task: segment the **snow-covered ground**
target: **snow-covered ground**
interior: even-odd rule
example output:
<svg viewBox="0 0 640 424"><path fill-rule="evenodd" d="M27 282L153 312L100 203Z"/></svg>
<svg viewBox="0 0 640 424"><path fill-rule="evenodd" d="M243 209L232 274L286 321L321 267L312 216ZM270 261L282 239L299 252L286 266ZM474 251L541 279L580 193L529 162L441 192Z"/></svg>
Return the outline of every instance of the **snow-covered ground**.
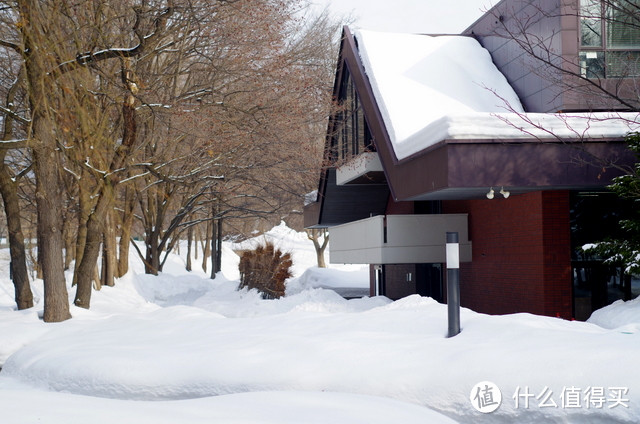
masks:
<svg viewBox="0 0 640 424"><path fill-rule="evenodd" d="M328 287L367 287L367 275L362 266L321 270L312 268L315 258L310 241L304 244L303 236L279 225L266 236L280 238L281 248L292 251L297 268L287 288L288 296L278 300L263 300L256 292L237 291L237 257L225 243L222 275L212 281L201 271L185 272L183 258L173 256L160 276L145 276L138 261L127 276L93 294L91 311L72 307L73 320L49 325L37 319L43 304L26 311L14 311L12 287L4 272L0 284L0 423L177 423L391 423L510 422L640 423L640 302L616 303L586 323L523 314L489 316L462 309L462 333L447 339L447 307L427 298L412 296L393 302L383 297L346 300ZM490 406L497 398L497 390L479 382L492 382L501 390L502 402L495 412L483 414L473 406ZM0 251L0 268L7 269L6 254ZM34 282L34 293L41 298L41 282Z"/></svg>

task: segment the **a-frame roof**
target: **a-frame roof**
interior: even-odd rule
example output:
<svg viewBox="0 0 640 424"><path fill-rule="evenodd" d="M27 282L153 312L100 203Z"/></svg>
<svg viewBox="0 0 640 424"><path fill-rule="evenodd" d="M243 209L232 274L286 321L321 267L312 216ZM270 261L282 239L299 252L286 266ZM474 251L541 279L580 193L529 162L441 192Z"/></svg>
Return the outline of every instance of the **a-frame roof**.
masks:
<svg viewBox="0 0 640 424"><path fill-rule="evenodd" d="M608 133L607 125L601 125L605 129L590 137L579 130L581 122L591 127L614 122L610 119L585 119L581 116L560 116L548 114L527 114L515 107L513 111L502 115L494 110L475 110L446 114L444 118L426 119L426 125L411 134L400 137L400 142L416 143L418 147L413 147L398 154L394 116L402 115L403 108L414 117L428 116L437 107L438 95L415 102L412 97L418 90L400 90L389 74L380 79L375 63L385 63L385 59L371 55L390 54L389 62L397 52L412 54L404 36L386 35L391 41L381 51L366 38L371 34L354 35L346 26L343 33L333 95L338 96L343 72L349 71L386 176L392 199L396 201L482 198L491 186L506 186L513 194L542 189L589 189L602 188L617 172L608 169L603 176L602 161L614 161L620 164L631 164L635 160L622 141L624 131L618 128ZM398 78L412 78L414 83L429 82L429 75L419 75L421 66L417 66L409 72L405 69ZM333 194L327 191L327 172L320 184L320 216L326 208L321 204ZM471 45L489 55L478 43L464 36L453 36L444 41ZM502 96L506 91L500 87L487 90L479 80L470 82L491 96L496 91ZM534 126L540 119L547 128L558 129L559 136ZM447 77L447 63L435 65L443 77ZM354 196L360 190L357 186L345 189L351 193L340 196ZM328 139L333 131L335 122L330 120ZM439 48L452 48L444 42L438 42ZM414 106L416 110L402 106L403 101ZM422 70L428 70L433 64L423 63ZM376 210L380 209L381 199L376 197ZM391 101L385 95L390 91L395 98ZM430 137L429 141L419 140L422 136ZM500 96L496 96L496 104L500 104ZM430 110L421 115L421 108ZM414 35L409 39L428 36ZM430 89L438 87L437 81ZM486 99L479 103L486 105Z"/></svg>

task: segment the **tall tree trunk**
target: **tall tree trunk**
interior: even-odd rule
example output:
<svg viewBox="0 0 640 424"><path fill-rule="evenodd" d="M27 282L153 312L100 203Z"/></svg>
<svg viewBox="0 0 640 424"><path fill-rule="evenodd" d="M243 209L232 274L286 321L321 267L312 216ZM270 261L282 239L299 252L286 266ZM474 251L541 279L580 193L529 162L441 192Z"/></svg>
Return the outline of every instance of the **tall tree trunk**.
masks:
<svg viewBox="0 0 640 424"><path fill-rule="evenodd" d="M188 271L192 271L192 264L191 253L193 238L193 228L194 227L190 226L187 231L187 249L186 266L186 270Z"/></svg>
<svg viewBox="0 0 640 424"><path fill-rule="evenodd" d="M59 322L70 318L68 293L64 273L62 225L62 218L61 213L63 205L61 186L59 180L57 151L52 147L53 141L49 140L48 144L43 144L33 151L35 162L37 214L38 220L38 254L41 264L44 283L44 314L43 318L45 322ZM35 129L36 134L46 134L47 130L42 129L46 125L37 125L41 128Z"/></svg>
<svg viewBox="0 0 640 424"><path fill-rule="evenodd" d="M211 279L215 279L218 272L221 271L222 238L222 220L223 219L219 218L214 221L211 242L212 249L211 254L212 271L211 272Z"/></svg>
<svg viewBox="0 0 640 424"><path fill-rule="evenodd" d="M160 268L160 261L159 257L160 253L158 247L159 238L157 233L153 230L152 234L148 235L146 239L147 243L147 246L145 262L145 274L158 275Z"/></svg>
<svg viewBox="0 0 640 424"><path fill-rule="evenodd" d="M0 152L0 194L3 200L7 224L10 258L11 274L14 286L15 300L19 310L33 307L33 295L30 287L26 259L26 248L21 223L19 199L17 191L17 185L5 163L6 149ZM15 95L24 74L21 69L19 77L7 93L6 102L6 107L11 109L15 99ZM9 140L13 132L13 118L9 115L4 116L3 140Z"/></svg>
<svg viewBox="0 0 640 424"><path fill-rule="evenodd" d="M212 236L213 228L213 224L211 220L207 221L206 232L204 239L203 257L202 266L203 271L207 273L207 262L211 252L211 247L210 243Z"/></svg>
<svg viewBox="0 0 640 424"><path fill-rule="evenodd" d="M24 236L22 232L19 201L16 184L12 180L5 166L3 157L0 166L0 192L3 199L7 223L10 255L12 271L12 277L15 290L15 300L19 310L33 307L33 295L30 287L27 267L26 264L26 254Z"/></svg>
<svg viewBox="0 0 640 424"><path fill-rule="evenodd" d="M217 222L218 227L217 236L217 242L218 246L216 254L216 267L218 271L221 271L222 255L222 246L223 234L222 230L223 220L222 218L219 218Z"/></svg>
<svg viewBox="0 0 640 424"><path fill-rule="evenodd" d="M134 218L135 196L135 192L132 188L127 188L125 194L125 201L120 234L118 258L118 268L116 276L119 278L123 277L128 272L129 266L129 254L131 234Z"/></svg>
<svg viewBox="0 0 640 424"><path fill-rule="evenodd" d="M76 260L74 270L73 281L72 285L76 287L79 274L78 269L82 261L86 244L87 232L87 223L94 205L90 198L91 198L91 194L83 184L79 184L78 199L79 197L78 205L79 204L77 232L75 250L76 248L75 258Z"/></svg>
<svg viewBox="0 0 640 424"><path fill-rule="evenodd" d="M218 236L217 235L218 231L217 222L213 220L212 224L211 239L211 279L215 279L218 270L216 266L217 250L217 240ZM215 206L214 211L215 213Z"/></svg>
<svg viewBox="0 0 640 424"><path fill-rule="evenodd" d="M194 260L197 260L198 258L198 251L200 240L200 232L199 230L195 232L194 243ZM200 228L200 225L197 227Z"/></svg>
<svg viewBox="0 0 640 424"><path fill-rule="evenodd" d="M59 176L60 166L55 137L54 119L49 115L49 100L52 94L51 77L47 71L50 65L51 56L45 45L51 39L45 27L50 21L51 17L46 15L45 4L34 0L17 0L22 22L21 30L24 44L24 61L28 91L29 104L31 112L31 136L33 140L34 171L36 179L36 201L38 224L38 255L41 262L44 285L44 314L43 318L45 322L59 322L70 318L68 293L64 275L62 227L63 195Z"/></svg>
<svg viewBox="0 0 640 424"><path fill-rule="evenodd" d="M115 285L116 261L116 241L113 214L113 210L109 210L105 217L103 236L103 253L102 284L111 287Z"/></svg>
<svg viewBox="0 0 640 424"><path fill-rule="evenodd" d="M108 212L112 207L113 203L113 187L107 183L105 183L95 208L87 222L87 233L85 246L81 262L76 271L78 273L77 282L77 288L74 305L88 309L90 305L93 275L97 262L99 256L103 233L105 217Z"/></svg>
<svg viewBox="0 0 640 424"><path fill-rule="evenodd" d="M75 258L75 246L73 234L72 221L71 219L65 219L63 226L63 234L65 249L65 257L64 266L65 270L70 269L71 264Z"/></svg>

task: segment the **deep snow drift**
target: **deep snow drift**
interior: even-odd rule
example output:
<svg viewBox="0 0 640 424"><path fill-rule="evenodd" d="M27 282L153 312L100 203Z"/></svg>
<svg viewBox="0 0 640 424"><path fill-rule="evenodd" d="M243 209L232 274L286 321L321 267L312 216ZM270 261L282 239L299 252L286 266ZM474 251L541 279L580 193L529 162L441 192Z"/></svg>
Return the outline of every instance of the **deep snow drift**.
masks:
<svg viewBox="0 0 640 424"><path fill-rule="evenodd" d="M49 423L129 421L139 423L261 422L276 423L313 422L351 423L474 422L640 422L640 372L636 364L640 353L640 317L638 301L612 305L606 314L608 327L524 314L489 316L462 309L462 334L446 339L446 306L416 295L394 302L382 297L346 300L333 291L312 286L345 286L345 275L356 278L354 286L363 286L361 271L342 274L335 270L318 270L288 283L288 296L278 300L263 300L256 292L236 291L237 282L230 278L237 258L226 244L222 276L210 281L201 271L184 272L182 259L175 256L160 277L141 275L139 264L113 287L94 292L91 311L72 308L73 319L60 324L44 324L37 318L37 310L14 311L10 282L4 277L0 284L0 423L45 422ZM502 404L494 413L482 414L474 408L472 387L483 380L495 383L502 392ZM299 244L293 231L281 243L312 253L312 247ZM475 400L491 401L485 392ZM623 326L616 325L616 317L622 317ZM272 230L281 235L286 227Z"/></svg>

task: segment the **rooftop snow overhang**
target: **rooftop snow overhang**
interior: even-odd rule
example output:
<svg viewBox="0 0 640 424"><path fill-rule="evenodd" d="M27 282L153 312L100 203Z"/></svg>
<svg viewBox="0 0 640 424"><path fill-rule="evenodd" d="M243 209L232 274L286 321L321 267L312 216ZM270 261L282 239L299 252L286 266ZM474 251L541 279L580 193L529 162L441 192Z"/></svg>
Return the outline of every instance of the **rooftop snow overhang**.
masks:
<svg viewBox="0 0 640 424"><path fill-rule="evenodd" d="M374 185L376 192L357 196L368 199L368 206L358 209L359 219L385 211L383 185L395 201L467 199L484 197L490 187L504 187L514 194L549 189L563 189L586 190L601 189L622 172L602 165L607 163L627 166L635 163L635 157L626 147L622 137L627 131L638 127L638 115L595 115L589 120L580 115L527 114L523 112L506 113L502 110L448 114L423 125L407 139L408 144L402 154L397 154L397 144L392 141L385 117L385 106L374 89L358 49L362 45L345 26L337 70L335 91L343 69L348 68L358 93L386 179L387 184ZM351 211L343 209L354 207L348 191L336 190L337 187L350 188L335 185L335 171L325 173L321 180L321 194L319 204L307 208L315 213L309 219L305 210L305 225L328 226L353 221ZM555 128L556 137L538 127ZM572 119L580 120L587 125L580 128ZM393 44L390 49L402 50L401 46ZM351 188L356 194L361 187L356 185ZM626 121L627 128L619 126Z"/></svg>
<svg viewBox="0 0 640 424"><path fill-rule="evenodd" d="M358 49L352 62L364 76L358 93L369 105L370 126L393 198L398 201L482 198L491 187L508 186L513 194L544 189L600 189L621 172L604 164L630 165L636 161L622 140L627 132L640 129L640 119L638 113L560 114L526 114L517 97L500 72L491 61L489 54L475 40L460 36L430 37L417 35L373 34L373 39L389 37L394 42L382 49L369 42L372 34L359 33L352 43L344 46ZM408 61L401 61L408 49L400 43L416 46L424 40L439 40L438 48L424 47L425 57L411 53ZM466 52L448 58L446 49L458 45ZM400 72L391 72L384 67L398 59ZM433 68L443 68L435 79L423 73ZM460 88L474 98L466 103ZM475 70L482 74L477 81L472 75ZM438 62L443 55L446 59L444 64ZM455 76L471 78L466 82ZM468 63L460 63L460 56Z"/></svg>

